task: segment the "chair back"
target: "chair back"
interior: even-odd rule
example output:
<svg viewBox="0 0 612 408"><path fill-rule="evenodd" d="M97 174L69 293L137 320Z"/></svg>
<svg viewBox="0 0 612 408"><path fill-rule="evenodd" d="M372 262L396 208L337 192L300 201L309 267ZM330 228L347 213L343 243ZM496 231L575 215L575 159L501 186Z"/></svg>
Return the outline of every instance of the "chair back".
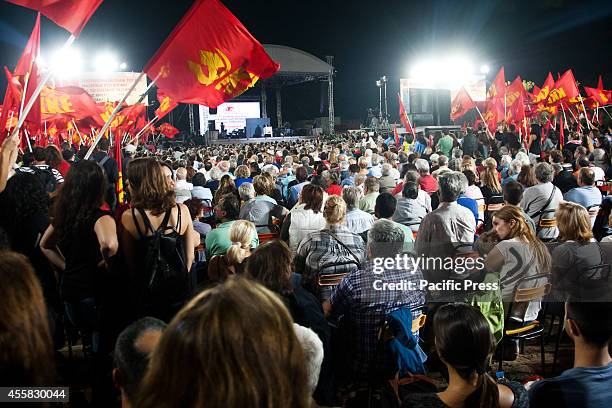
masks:
<svg viewBox="0 0 612 408"><path fill-rule="evenodd" d="M523 302L527 302L541 299L550 293L552 285L550 284L551 274L539 274L527 277L520 280L517 284L514 295L514 302L518 303ZM537 281L541 279L546 279L549 281L537 287L527 288L521 287L527 282Z"/></svg>

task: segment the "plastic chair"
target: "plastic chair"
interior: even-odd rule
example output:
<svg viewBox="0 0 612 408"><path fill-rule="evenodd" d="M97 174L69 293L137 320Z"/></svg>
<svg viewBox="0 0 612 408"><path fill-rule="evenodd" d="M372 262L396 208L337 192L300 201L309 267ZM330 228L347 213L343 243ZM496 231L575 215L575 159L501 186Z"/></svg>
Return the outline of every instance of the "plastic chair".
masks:
<svg viewBox="0 0 612 408"><path fill-rule="evenodd" d="M518 340L521 342L538 338L540 339L540 347L542 371L542 376L545 372L544 330L544 325L537 320L523 322L517 327L508 329L512 314L512 310L516 305L516 303L525 303L541 299L550 293L551 287L550 280L551 274L539 274L521 279L517 284L514 293L514 299L510 304L506 319L505 318L503 336L500 342L500 347L498 371L502 371L503 366L504 346L505 339ZM547 279L548 282L540 286L533 288L520 288L524 283L536 281L541 279Z"/></svg>
<svg viewBox="0 0 612 408"><path fill-rule="evenodd" d="M275 240L279 238L279 233L262 233L258 234L259 243L262 244L269 241Z"/></svg>

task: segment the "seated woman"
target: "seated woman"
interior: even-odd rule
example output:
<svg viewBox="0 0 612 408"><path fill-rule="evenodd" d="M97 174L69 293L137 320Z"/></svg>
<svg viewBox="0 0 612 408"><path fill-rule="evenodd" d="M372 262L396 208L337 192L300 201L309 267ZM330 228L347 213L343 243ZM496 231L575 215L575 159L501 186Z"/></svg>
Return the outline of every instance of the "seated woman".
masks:
<svg viewBox="0 0 612 408"><path fill-rule="evenodd" d="M497 382L487 373L489 363L495 344L488 322L479 310L466 304L445 304L435 314L433 328L437 353L449 372L448 386L444 391L437 393L421 393L407 394L403 399L402 407L423 407L434 408L461 407L520 408L529 406L527 392L521 384L502 379Z"/></svg>
<svg viewBox="0 0 612 408"><path fill-rule="evenodd" d="M534 234L527 224L519 207L508 205L495 212L493 219L493 229L501 241L490 251L485 261L485 269L490 272L500 272L500 285L504 302L513 302L515 290L521 279L540 274L550 273L551 257L546 247ZM524 308L517 307L513 308L513 317L521 321L531 321L536 319L541 307L541 301L532 301ZM530 286L537 286L544 283L541 279L528 282Z"/></svg>
<svg viewBox="0 0 612 408"><path fill-rule="evenodd" d="M397 204L395 212L393 216L393 221L409 227L414 232L418 231L421 222L427 213L427 209L418 199L419 185L414 182L405 182L403 186L401 197L397 200Z"/></svg>
<svg viewBox="0 0 612 408"><path fill-rule="evenodd" d="M224 283L201 293L182 309L165 331L151 358L148 371L141 386L138 400L135 405L141 408L158 407L201 407L214 408L237 407L281 407L306 408L311 407L303 349L295 334L291 317L277 295L259 284L242 278L233 278Z"/></svg>
<svg viewBox="0 0 612 408"><path fill-rule="evenodd" d="M229 237L231 241L231 245L225 254L214 256L210 261L208 267L208 276L211 281L223 281L230 275L240 274L244 271L245 261L251 254L251 249L252 239L256 232L255 226L251 221L239 220L233 223L229 230Z"/></svg>
<svg viewBox="0 0 612 408"><path fill-rule="evenodd" d="M598 265L604 264L604 256L600 247L593 237L590 225L590 217L586 209L578 204L570 202L562 202L557 210L555 215L559 232L558 241L563 242L552 250L552 281L553 293L556 300L564 302L570 297L583 301L596 301L601 299L595 298L590 290L589 277L598 277ZM600 272L604 272L603 265Z"/></svg>
<svg viewBox="0 0 612 408"><path fill-rule="evenodd" d="M326 202L323 214L327 223L324 229L308 234L301 242L295 254L295 272L303 275L305 287L313 293L319 295L320 300L327 300L331 294L332 286L318 286L319 275L347 273L360 268L365 259L365 244L361 236L350 231L344 226L346 211L346 204L340 196L330 196Z"/></svg>
<svg viewBox="0 0 612 408"><path fill-rule="evenodd" d="M280 233L280 238L287 242L294 253L297 249L302 239L311 232L319 231L325 227L325 220L322 213L322 208L324 193L323 189L319 186L308 184L303 187L300 194L298 203L289 213L285 218Z"/></svg>
<svg viewBox="0 0 612 408"><path fill-rule="evenodd" d="M261 175L254 178L253 185L255 190L256 196L243 204L240 210L240 219L246 220L255 224L258 233L270 233L272 224L272 216L277 213L276 209L279 207L274 199L270 197L271 191L275 188L268 177Z"/></svg>

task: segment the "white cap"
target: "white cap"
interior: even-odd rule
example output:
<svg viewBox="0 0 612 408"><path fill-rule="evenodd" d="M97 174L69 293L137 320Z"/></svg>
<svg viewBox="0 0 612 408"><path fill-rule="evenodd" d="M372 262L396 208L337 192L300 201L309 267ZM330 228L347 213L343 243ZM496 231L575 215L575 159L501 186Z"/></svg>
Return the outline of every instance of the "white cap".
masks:
<svg viewBox="0 0 612 408"><path fill-rule="evenodd" d="M136 152L137 148L133 144L129 144L125 146L124 150L128 153L132 153Z"/></svg>

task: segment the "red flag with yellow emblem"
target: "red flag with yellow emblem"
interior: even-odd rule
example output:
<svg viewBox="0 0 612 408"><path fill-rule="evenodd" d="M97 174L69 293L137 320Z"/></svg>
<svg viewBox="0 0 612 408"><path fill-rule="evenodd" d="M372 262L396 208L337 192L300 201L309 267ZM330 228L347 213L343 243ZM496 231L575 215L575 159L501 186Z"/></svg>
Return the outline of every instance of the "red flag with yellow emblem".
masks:
<svg viewBox="0 0 612 408"><path fill-rule="evenodd" d="M611 96L612 92L597 88L591 88L585 86L584 88L587 95L590 98L601 106L606 105L612 100Z"/></svg>
<svg viewBox="0 0 612 408"><path fill-rule="evenodd" d="M155 114L159 120L166 116L168 113L178 106L178 103L171 98L167 95L163 93L164 92L159 88L157 96L160 104L159 108L155 110Z"/></svg>
<svg viewBox="0 0 612 408"><path fill-rule="evenodd" d="M156 78L157 87L176 102L200 104L213 108L241 94L256 83L259 78L266 79L278 71L279 65L271 59L262 46L230 11L217 0L197 0L145 67L144 70L150 78Z"/></svg>
<svg viewBox="0 0 612 408"><path fill-rule="evenodd" d="M554 86L551 90L546 100L546 106L556 106L571 99L577 98L580 94L573 74L571 69L567 71L556 81Z"/></svg>
<svg viewBox="0 0 612 408"><path fill-rule="evenodd" d="M451 108L450 119L453 121L463 116L470 110L476 106L474 102L464 87L462 87L457 94L451 103Z"/></svg>

